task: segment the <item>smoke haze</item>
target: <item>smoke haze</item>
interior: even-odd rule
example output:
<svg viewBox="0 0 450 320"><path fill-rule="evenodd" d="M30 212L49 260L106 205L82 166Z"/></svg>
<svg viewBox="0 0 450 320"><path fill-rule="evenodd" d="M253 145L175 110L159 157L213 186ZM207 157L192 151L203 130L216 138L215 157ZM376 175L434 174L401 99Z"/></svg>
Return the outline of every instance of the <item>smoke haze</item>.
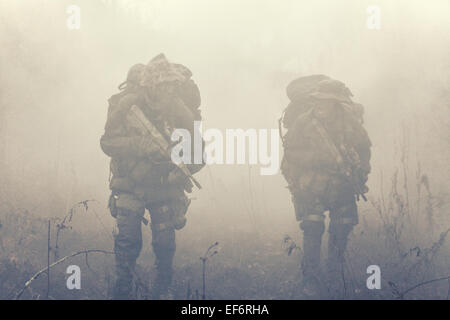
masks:
<svg viewBox="0 0 450 320"><path fill-rule="evenodd" d="M407 171L400 170L399 175L411 175L407 182L413 190L417 171L427 174L436 209L434 213L435 237L450 226L449 210L450 78L450 2L446 1L336 1L214 0L173 1L24 1L1 0L0 7L0 157L2 210L26 210L43 217L63 216L73 204L86 199L95 199L98 218L88 214L76 221L81 229L110 231L115 223L107 211L109 159L100 149L99 140L104 131L109 97L118 92L117 86L125 79L129 68L136 63L146 63L162 51L171 62L181 63L189 67L201 91L203 128L277 129L280 115L289 102L285 90L288 83L297 77L312 74L324 74L344 82L354 94L354 100L365 106L365 125L373 144L368 197L375 201L390 188L393 173L405 163ZM234 247L238 238L255 237L263 243L269 238L281 242L285 233L299 239L299 231L286 182L281 175L260 176L258 166L240 165L211 165L196 175L204 188L191 194L194 199L188 214L188 224L177 236L179 262L192 252L198 256L214 240ZM81 7L81 29L69 30L66 25L69 15L66 10L71 3ZM367 7L374 4L381 7L381 29L367 29ZM359 202L360 214L368 224L382 223L370 203ZM426 223L420 216L416 222L419 229ZM358 233L367 224L359 224Z"/></svg>

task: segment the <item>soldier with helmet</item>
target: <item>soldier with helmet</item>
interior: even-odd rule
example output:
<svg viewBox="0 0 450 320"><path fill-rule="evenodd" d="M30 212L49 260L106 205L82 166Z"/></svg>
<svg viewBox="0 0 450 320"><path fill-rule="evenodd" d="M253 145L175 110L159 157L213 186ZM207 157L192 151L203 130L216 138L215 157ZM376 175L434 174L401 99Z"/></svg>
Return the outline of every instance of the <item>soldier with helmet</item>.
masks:
<svg viewBox="0 0 450 320"><path fill-rule="evenodd" d="M288 187L291 193L297 221L301 222L300 227L303 232L303 251L302 268L303 276L301 286L302 292L308 297L317 297L321 294L320 273L320 252L323 234L325 230L325 212L329 211L329 228L327 270L332 279L337 280L337 276L342 272L345 251L349 234L358 222L357 200L364 199L368 189L365 185L370 171L370 151L371 143L366 131L362 126L362 106L353 102L350 90L341 82L324 75L313 75L300 78L291 82L287 88L287 93L291 101L281 120L287 131L283 139L284 155L281 166L282 173L288 183Z"/></svg>
<svg viewBox="0 0 450 320"><path fill-rule="evenodd" d="M153 249L156 260L156 280L152 287L152 295L155 299L168 297L173 271L173 259L176 247L174 231L183 228L186 223L185 215L190 202L186 194L192 191L193 184L160 149L152 135L144 134L131 125L127 119L131 109L137 107L158 132L169 141L174 128L182 128L190 130L193 136L193 120L200 120L200 94L197 86L193 80L191 71L182 65L169 62L164 55L160 54L151 60L147 65L137 64L130 69L126 81L119 86L121 92L109 98L109 106L105 132L100 141L102 150L111 158L111 171L110 188L112 192L109 203L111 213L117 222L118 231L115 237L114 246L116 265L116 281L114 292L114 299L131 299L134 270L142 245L141 223L147 222L144 216L147 209L150 213ZM188 170L193 174L200 170L204 164L187 164Z"/></svg>

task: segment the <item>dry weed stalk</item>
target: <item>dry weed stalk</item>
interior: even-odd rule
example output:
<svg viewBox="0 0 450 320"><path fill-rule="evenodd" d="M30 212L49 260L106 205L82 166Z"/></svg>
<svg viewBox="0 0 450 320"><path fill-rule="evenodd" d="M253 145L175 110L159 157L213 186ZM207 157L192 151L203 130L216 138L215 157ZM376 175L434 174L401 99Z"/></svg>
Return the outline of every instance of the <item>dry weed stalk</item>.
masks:
<svg viewBox="0 0 450 320"><path fill-rule="evenodd" d="M219 253L217 249L213 251L213 249L217 247L220 243L216 242L209 247L208 248L205 253L200 259L202 262L202 300L206 300L206 264L208 260L216 254Z"/></svg>
<svg viewBox="0 0 450 320"><path fill-rule="evenodd" d="M26 289L30 286L33 281L37 279L40 275L44 273L51 268L63 262L72 257L79 256L77 255L85 254L86 256L90 253L114 254L114 252L96 249L89 249L91 250L86 250L78 251L69 255L66 256L50 264L50 265L34 274L25 284L21 290L16 294L14 299L16 300L20 298Z"/></svg>

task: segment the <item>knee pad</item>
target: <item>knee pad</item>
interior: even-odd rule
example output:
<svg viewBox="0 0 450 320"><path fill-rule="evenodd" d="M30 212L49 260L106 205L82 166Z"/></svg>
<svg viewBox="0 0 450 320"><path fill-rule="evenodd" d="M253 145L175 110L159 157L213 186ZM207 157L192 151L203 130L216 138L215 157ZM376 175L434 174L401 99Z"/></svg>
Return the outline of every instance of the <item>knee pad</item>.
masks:
<svg viewBox="0 0 450 320"><path fill-rule="evenodd" d="M163 231L173 229L173 212L171 208L167 205L155 207L150 208L151 222L151 229L153 233L162 233Z"/></svg>
<svg viewBox="0 0 450 320"><path fill-rule="evenodd" d="M325 229L325 225L324 221L303 220L300 224L300 227L303 231L305 235L310 236L308 235L315 236L322 236L322 233L323 235Z"/></svg>
<svg viewBox="0 0 450 320"><path fill-rule="evenodd" d="M352 230L354 226L358 223L358 219L356 203L353 201L346 204L330 210L330 218L329 233L336 234L337 236L341 236L346 237Z"/></svg>
<svg viewBox="0 0 450 320"><path fill-rule="evenodd" d="M323 220L323 212L326 211L326 208L320 200L316 197L312 196L308 197L301 193L292 193L291 197L297 221L308 220L312 219L313 220ZM312 216L319 216L316 219Z"/></svg>
<svg viewBox="0 0 450 320"><path fill-rule="evenodd" d="M121 238L116 237L114 244L114 250L116 261L120 264L126 262L130 264L134 263L137 259L142 249L142 241L134 240L136 241L129 241L125 242L125 240Z"/></svg>
<svg viewBox="0 0 450 320"><path fill-rule="evenodd" d="M186 217L185 217L190 201L187 197L182 197L182 198L174 200L164 205L156 206L150 208L150 212L152 221L152 230L161 231L167 229L173 228L177 230L181 229L185 226L186 222Z"/></svg>
<svg viewBox="0 0 450 320"><path fill-rule="evenodd" d="M338 206L333 207L330 211L330 223L343 224L348 224L357 225L359 221L358 220L358 214L356 202L353 198L352 200Z"/></svg>

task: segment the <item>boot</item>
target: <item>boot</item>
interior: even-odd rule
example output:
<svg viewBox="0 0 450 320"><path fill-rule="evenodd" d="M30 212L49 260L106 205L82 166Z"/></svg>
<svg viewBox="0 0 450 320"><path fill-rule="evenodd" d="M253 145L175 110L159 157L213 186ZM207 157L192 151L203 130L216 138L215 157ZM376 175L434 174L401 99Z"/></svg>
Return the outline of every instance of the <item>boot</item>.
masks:
<svg viewBox="0 0 450 320"><path fill-rule="evenodd" d="M175 252L175 229L167 229L162 231L153 231L153 248L156 259L155 263L156 267L156 278L152 287L152 299L158 300L159 299L170 299L169 288L171 284L173 275L173 260Z"/></svg>
<svg viewBox="0 0 450 320"><path fill-rule="evenodd" d="M153 285L151 294L153 300L172 300L171 293L170 295L169 289L172 281L172 277L173 273L171 264L166 263L162 263L157 261L156 266L156 277Z"/></svg>
<svg viewBox="0 0 450 320"><path fill-rule="evenodd" d="M303 255L302 264L303 278L301 284L301 288L304 295L309 298L318 298L320 295L320 254L322 237L324 230L324 223L317 221L302 221L301 227L303 230Z"/></svg>
<svg viewBox="0 0 450 320"><path fill-rule="evenodd" d="M124 209L118 209L116 219L117 221L118 233L114 235L114 245L116 272L116 281L113 293L113 299L126 300L132 298L133 276L136 264L136 261L140 253L142 246L141 221L143 213Z"/></svg>
<svg viewBox="0 0 450 320"><path fill-rule="evenodd" d="M345 252L348 240L348 236L352 230L353 226L349 224L335 224L331 223L330 226L328 244L328 250L327 269L330 281L331 293L334 294L341 294L342 289L343 285L344 267L345 259Z"/></svg>
<svg viewBox="0 0 450 320"><path fill-rule="evenodd" d="M133 277L133 272L136 262L134 261L128 261L116 255L116 273L117 277L114 288L113 293L113 300L127 300L132 299Z"/></svg>

